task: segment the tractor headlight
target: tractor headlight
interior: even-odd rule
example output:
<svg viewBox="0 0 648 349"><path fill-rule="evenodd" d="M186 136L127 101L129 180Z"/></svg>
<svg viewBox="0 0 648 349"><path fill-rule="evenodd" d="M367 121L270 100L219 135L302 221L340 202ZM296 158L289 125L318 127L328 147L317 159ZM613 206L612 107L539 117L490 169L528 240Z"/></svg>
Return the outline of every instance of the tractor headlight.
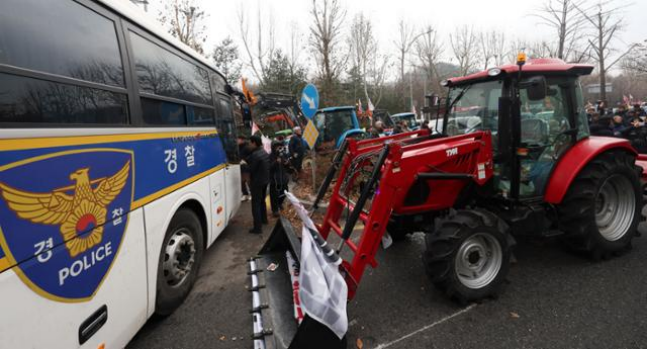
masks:
<svg viewBox="0 0 648 349"><path fill-rule="evenodd" d="M501 74L502 70L498 68L492 68L487 71L488 76L489 76L493 77L498 75Z"/></svg>

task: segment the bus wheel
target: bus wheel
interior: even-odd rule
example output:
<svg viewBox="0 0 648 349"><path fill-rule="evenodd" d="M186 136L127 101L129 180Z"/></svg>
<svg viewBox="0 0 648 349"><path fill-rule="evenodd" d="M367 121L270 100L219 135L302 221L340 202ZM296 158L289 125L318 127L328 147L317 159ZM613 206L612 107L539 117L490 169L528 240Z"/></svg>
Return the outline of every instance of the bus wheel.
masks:
<svg viewBox="0 0 648 349"><path fill-rule="evenodd" d="M177 211L167 230L163 243L158 266L156 301L156 307L155 314L163 316L170 315L184 301L191 289L197 277L204 248L202 229L199 219L193 211L184 208Z"/></svg>

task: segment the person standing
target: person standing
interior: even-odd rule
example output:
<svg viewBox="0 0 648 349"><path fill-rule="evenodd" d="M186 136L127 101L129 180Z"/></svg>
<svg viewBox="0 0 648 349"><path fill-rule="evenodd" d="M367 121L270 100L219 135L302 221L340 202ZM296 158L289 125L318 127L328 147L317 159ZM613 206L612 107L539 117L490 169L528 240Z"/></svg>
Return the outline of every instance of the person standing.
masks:
<svg viewBox="0 0 648 349"><path fill-rule="evenodd" d="M290 139L288 147L291 159L291 163L293 168L296 173L296 177L300 177L299 176L301 172L303 159L305 155L305 149L304 142L302 138L302 131L300 127L295 127L293 130L293 134Z"/></svg>
<svg viewBox="0 0 648 349"><path fill-rule="evenodd" d="M623 131L622 136L630 141L632 145L637 151L642 154L646 154L647 143L646 142L647 138L646 133L646 125L642 123L640 116L636 116L630 121L630 126Z"/></svg>
<svg viewBox="0 0 648 349"><path fill-rule="evenodd" d="M248 166L246 159L250 155L249 146L246 136L238 136L237 140L239 159L241 159L241 186L242 194L241 201L246 201L250 200L250 194L248 189L249 179L250 178Z"/></svg>
<svg viewBox="0 0 648 349"><path fill-rule="evenodd" d="M615 137L622 137L622 133L625 131L626 127L624 123L624 118L622 114L615 114L612 119L612 131Z"/></svg>
<svg viewBox="0 0 648 349"><path fill-rule="evenodd" d="M611 126L611 118L608 116L599 116L596 112L595 117L597 121L590 126L590 133L595 136L600 136L613 137L614 135Z"/></svg>
<svg viewBox="0 0 648 349"><path fill-rule="evenodd" d="M274 217L278 217L285 197L285 192L288 188L289 177L288 172L289 159L287 155L284 151L284 144L276 140L272 145L272 151L270 155L270 180L269 189L272 213Z"/></svg>
<svg viewBox="0 0 648 349"><path fill-rule="evenodd" d="M268 223L265 200L269 179L270 162L269 157L263 148L260 136L250 136L250 148L251 152L246 161L250 172L250 189L252 197L251 204L253 219L253 227L249 232L255 234L262 234L262 225Z"/></svg>

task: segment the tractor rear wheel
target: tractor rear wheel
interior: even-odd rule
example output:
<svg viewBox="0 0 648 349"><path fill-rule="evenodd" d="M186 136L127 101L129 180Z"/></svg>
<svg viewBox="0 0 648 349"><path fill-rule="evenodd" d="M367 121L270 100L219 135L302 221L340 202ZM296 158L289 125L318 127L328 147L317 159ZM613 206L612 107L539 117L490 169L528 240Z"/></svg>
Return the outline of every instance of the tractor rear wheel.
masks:
<svg viewBox="0 0 648 349"><path fill-rule="evenodd" d="M558 208L560 222L565 233L564 240L567 245L575 250L587 253L594 259L608 258L612 254L616 254L630 248L631 240L635 234L640 218L641 203L640 190L640 182L634 164L635 159L632 155L624 152L617 151L604 153L591 161L576 177Z"/></svg>
<svg viewBox="0 0 648 349"><path fill-rule="evenodd" d="M440 223L436 231L426 234L425 242L426 248L423 254L423 260L426 271L435 286L443 291L451 298L461 303L477 300L496 295L505 279L508 273L513 239L509 239L507 225L495 215L485 210L477 209L475 210L461 210Z"/></svg>

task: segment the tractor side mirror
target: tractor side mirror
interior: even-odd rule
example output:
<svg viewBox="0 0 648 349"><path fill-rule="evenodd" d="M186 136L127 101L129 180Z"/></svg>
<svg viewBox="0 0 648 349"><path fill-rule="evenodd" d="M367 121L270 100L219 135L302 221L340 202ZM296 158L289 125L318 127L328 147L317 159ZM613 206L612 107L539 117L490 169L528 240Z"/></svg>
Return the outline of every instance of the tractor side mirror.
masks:
<svg viewBox="0 0 648 349"><path fill-rule="evenodd" d="M534 101L543 100L547 95L547 89L546 80L544 76L534 76L521 82L521 88L526 88L527 92L528 99Z"/></svg>

